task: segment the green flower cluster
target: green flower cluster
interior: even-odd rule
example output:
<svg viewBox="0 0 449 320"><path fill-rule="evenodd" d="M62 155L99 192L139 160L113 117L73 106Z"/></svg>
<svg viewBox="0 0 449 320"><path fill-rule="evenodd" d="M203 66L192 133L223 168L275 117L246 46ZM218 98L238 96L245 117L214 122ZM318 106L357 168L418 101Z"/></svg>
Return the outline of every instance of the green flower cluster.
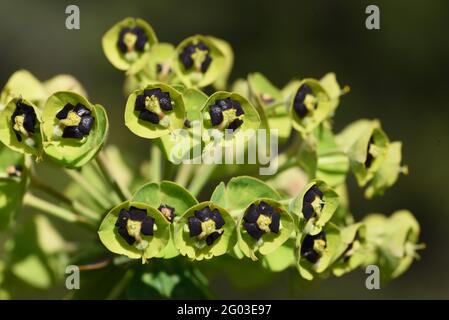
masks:
<svg viewBox="0 0 449 320"><path fill-rule="evenodd" d="M102 244L91 251L107 250L122 257L126 263L135 259L151 264L159 259L173 264L184 256L190 261L207 260L226 255L237 262L245 258L274 273L295 267L302 278L310 280L331 275L340 276L359 267L377 264L385 281L403 274L418 255L420 227L410 211L400 210L388 217L375 213L356 222L351 212L345 178L352 172L367 198L381 195L396 182L400 173L407 173L407 167L401 164L401 142L391 142L378 120L357 120L338 133L334 132L333 117L343 95L349 92L348 87L341 88L332 72L319 79L295 79L279 89L260 73L252 73L228 86L228 79L234 61L232 47L223 40L211 36L197 35L185 39L177 46L159 42L152 27L142 19L126 18L107 31L102 42L105 55L115 67L125 72L125 91L128 96L124 112L125 126L136 135L151 140L151 158L138 168L126 158L133 156L111 145L102 151L108 131L108 118L105 108L89 101L81 84L71 76L60 75L42 83L26 70L14 72L0 94L0 229L11 228L22 203L97 233ZM255 163L224 165L179 164L180 159L201 157L191 153L199 145L204 153L217 145L240 149L246 157L250 151L248 139L241 142L234 138L240 131L264 129L265 134L279 141L279 154L269 156L280 165L277 174L255 177L261 165ZM61 166L72 180L67 189L60 191L38 179L36 163L47 158ZM53 201L36 197L31 190L46 193ZM188 146L179 155L173 152L180 143ZM14 271L14 266L6 265L6 269Z"/></svg>

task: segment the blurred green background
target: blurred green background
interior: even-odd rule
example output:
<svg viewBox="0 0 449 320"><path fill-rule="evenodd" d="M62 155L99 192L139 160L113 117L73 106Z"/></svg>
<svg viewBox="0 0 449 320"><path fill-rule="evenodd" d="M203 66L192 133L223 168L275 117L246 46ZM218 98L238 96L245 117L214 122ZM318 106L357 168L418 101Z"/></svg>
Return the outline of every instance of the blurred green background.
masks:
<svg viewBox="0 0 449 320"><path fill-rule="evenodd" d="M404 163L409 165L410 175L400 177L399 182L383 196L366 201L350 176L351 208L358 219L370 212L390 213L398 209L407 208L413 212L422 225L422 240L428 247L421 253L422 261L415 262L407 273L378 291L365 290L365 273L359 270L341 278L334 278L307 286L294 284L299 279L295 271L276 276L270 284L256 290L241 290L218 277L212 280L214 289L222 298L369 298L449 298L449 198L444 187L449 179L449 114L447 73L449 69L449 2L443 0L425 1L267 1L205 0L183 1L179 0L139 1L40 1L2 0L0 6L0 81L1 87L15 70L25 67L42 80L59 73L71 73L81 81L89 93L91 100L107 107L111 123L110 142L132 151L141 159L145 159L148 142L130 134L122 121L125 98L122 93L123 75L109 64L102 52L101 37L108 28L126 16L142 17L153 25L161 41L175 43L192 34L202 33L224 38L232 44L236 57L232 80L258 70L280 87L293 77L320 77L330 70L336 72L339 82L351 86L351 92L343 98L335 120L337 131L358 117L379 118L391 139L403 141ZM381 12L381 30L368 31L365 27L365 7L370 4L378 4ZM65 7L70 4L79 4L81 12L81 29L70 31L65 28Z"/></svg>

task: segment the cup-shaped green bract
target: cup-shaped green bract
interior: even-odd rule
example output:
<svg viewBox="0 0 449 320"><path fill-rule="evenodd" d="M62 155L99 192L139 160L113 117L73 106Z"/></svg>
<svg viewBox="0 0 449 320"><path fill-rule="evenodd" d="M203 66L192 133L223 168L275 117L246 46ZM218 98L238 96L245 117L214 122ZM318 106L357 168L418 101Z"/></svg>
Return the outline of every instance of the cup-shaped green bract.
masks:
<svg viewBox="0 0 449 320"><path fill-rule="evenodd" d="M255 201L244 211L239 220L237 226L238 244L241 251L248 257L254 260L258 260L256 254L257 252L263 255L269 254L276 250L288 240L294 229L294 223L292 218L286 209L278 202L274 200L261 198Z"/></svg>
<svg viewBox="0 0 449 320"><path fill-rule="evenodd" d="M63 91L71 91L77 93L82 96L87 97L87 93L85 89L82 85L76 78L71 75L67 74L59 74L43 82L43 86L48 96L49 96L56 92Z"/></svg>
<svg viewBox="0 0 449 320"><path fill-rule="evenodd" d="M407 168L401 165L401 142L395 142L391 143L377 120L368 120L362 119L351 124L347 127L338 135L337 140L349 157L351 168L360 186L368 186L364 194L369 198L377 194L383 194L385 190L394 184L398 177L399 173L407 173Z"/></svg>
<svg viewBox="0 0 449 320"><path fill-rule="evenodd" d="M60 91L50 96L46 102L42 117L43 121L42 128L44 153L51 159L57 163L70 168L75 168L80 167L87 163L96 155L103 145L108 131L108 120L105 109L101 106L92 104L85 98L76 93L68 91Z"/></svg>
<svg viewBox="0 0 449 320"><path fill-rule="evenodd" d="M317 126L326 119L333 115L332 103L325 89L321 86L320 82L314 79L304 79L296 85L295 89L289 98L288 104L293 127L302 134L306 134L312 131Z"/></svg>
<svg viewBox="0 0 449 320"><path fill-rule="evenodd" d="M10 101L15 98L23 97L32 103L39 106L48 96L46 91L44 87L40 81L33 75L29 71L25 70L18 70L12 74L3 88L0 94L0 111L3 110Z"/></svg>
<svg viewBox="0 0 449 320"><path fill-rule="evenodd" d="M331 219L339 204L339 198L337 193L323 181L319 180L314 180L308 184L290 204L290 212L296 217L300 232L306 234L315 235L321 232L326 223Z"/></svg>
<svg viewBox="0 0 449 320"><path fill-rule="evenodd" d="M171 133L173 134L162 136L161 139L162 145L167 157L167 159L173 163L178 164L185 160L185 161L194 159L201 156L202 145L201 122L201 110L208 98L208 96L199 89L183 87L185 88L180 88L185 105L185 109L186 113L184 123L184 130L176 130Z"/></svg>
<svg viewBox="0 0 449 320"><path fill-rule="evenodd" d="M363 223L356 223L344 227L340 229L341 242L337 254L338 259L336 260L332 268L333 275L340 276L347 273L362 265L366 260L367 253L366 242L366 229Z"/></svg>
<svg viewBox="0 0 449 320"><path fill-rule="evenodd" d="M297 236L295 256L296 256L296 265L299 272L302 277L307 280L313 280L315 276L321 274L328 269L330 265L334 262L337 256L341 240L339 230L336 226L331 223L327 223L318 234L312 235L303 233L299 233Z"/></svg>
<svg viewBox="0 0 449 320"><path fill-rule="evenodd" d="M26 190L27 180L27 170L24 155L14 151L6 147L0 143L0 230L3 230L13 225L16 215L21 206L23 197Z"/></svg>
<svg viewBox="0 0 449 320"><path fill-rule="evenodd" d="M19 152L30 155L34 155L40 160L42 156L42 135L41 131L42 125L42 118L41 111L32 103L25 99L19 98L15 98L9 102L4 110L0 114L0 141L13 150Z"/></svg>
<svg viewBox="0 0 449 320"><path fill-rule="evenodd" d="M233 143L237 139L242 142L246 142L255 134L261 123L261 119L255 107L244 97L236 93L222 91L218 91L209 97L202 109L201 113L203 128L205 129L203 133L203 140L207 143L213 139L227 143Z"/></svg>
<svg viewBox="0 0 449 320"><path fill-rule="evenodd" d="M416 251L425 247L421 244L418 244L420 231L420 227L418 222L410 212L406 210L402 210L394 212L390 217L386 217L380 214L370 214L362 221L366 227L366 241L370 254L365 262L366 265L375 264L380 267L381 280L388 281L399 276L409 268L414 259L419 257Z"/></svg>
<svg viewBox="0 0 449 320"><path fill-rule="evenodd" d="M170 134L173 130L183 128L185 116L185 105L181 93L169 85L161 83L154 83L141 90L134 91L128 98L125 111L125 124L133 133L141 137L149 139L155 139Z"/></svg>
<svg viewBox="0 0 449 320"><path fill-rule="evenodd" d="M172 44L168 43L155 43L151 48L149 52L149 58L144 68L142 74L146 77L151 81L161 82L166 83L177 83L176 75L173 69L173 63L176 56L176 52L175 48Z"/></svg>
<svg viewBox="0 0 449 320"><path fill-rule="evenodd" d="M170 223L160 211L142 202L126 201L113 208L105 217L100 226L98 233L101 241L108 250L117 254L124 255L132 259L137 259L141 258L143 262L158 255L164 249L168 243L170 238Z"/></svg>
<svg viewBox="0 0 449 320"><path fill-rule="evenodd" d="M174 63L174 68L180 80L188 87L204 87L213 83L226 73L229 66L229 62L225 52L223 50L223 46L211 37L200 35L196 35L183 40L176 49L176 55Z"/></svg>
<svg viewBox="0 0 449 320"><path fill-rule="evenodd" d="M190 194L185 188L173 182L167 181L162 181L160 184L156 183L149 183L144 185L137 190L133 196L132 201L141 202L159 210L170 224L170 240L168 244L158 255L158 257L169 258L176 257L179 253L174 244L174 227L173 222L191 207L197 204L198 202L195 197Z"/></svg>
<svg viewBox="0 0 449 320"><path fill-rule="evenodd" d="M104 34L102 41L103 51L110 62L118 69L132 71L132 73L136 73L142 69L148 60L148 53L153 45L158 42L153 28L145 21L141 19L128 17L117 23Z"/></svg>
<svg viewBox="0 0 449 320"><path fill-rule="evenodd" d="M213 85L216 90L224 90L227 86L227 82L233 67L234 59L234 53L230 44L226 41L215 37L209 36L209 39L220 49L224 56L224 60L223 64L224 64L223 70L216 80L214 81Z"/></svg>
<svg viewBox="0 0 449 320"><path fill-rule="evenodd" d="M235 222L229 213L224 209L209 201L206 201L193 206L182 215L178 221L175 221L175 245L181 254L193 260L199 260L208 259L225 254L234 247L236 241L235 228Z"/></svg>
<svg viewBox="0 0 449 320"><path fill-rule="evenodd" d="M324 89L329 97L329 98L331 102L331 109L334 110L338 107L339 103L340 96L348 92L349 91L349 87L344 87L346 88L342 89L337 81L335 73L331 72L323 76L319 81L321 85Z"/></svg>
<svg viewBox="0 0 449 320"><path fill-rule="evenodd" d="M267 127L271 131L276 130L276 135L281 139L286 139L290 136L292 125L292 123L286 101L280 89L276 87L263 75L259 73L248 74L248 85L249 95L256 106L260 107L262 110L258 112L261 114L262 121L266 119Z"/></svg>

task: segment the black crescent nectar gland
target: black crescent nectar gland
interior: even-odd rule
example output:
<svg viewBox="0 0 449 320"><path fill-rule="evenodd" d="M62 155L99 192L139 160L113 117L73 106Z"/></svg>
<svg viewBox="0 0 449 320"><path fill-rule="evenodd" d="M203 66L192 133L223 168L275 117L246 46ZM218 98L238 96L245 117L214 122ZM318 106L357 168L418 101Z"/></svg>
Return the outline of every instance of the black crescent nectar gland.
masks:
<svg viewBox="0 0 449 320"><path fill-rule="evenodd" d="M37 118L34 108L26 104L21 100L16 101L16 108L11 117L12 128L18 141L21 142L25 139L32 137L34 135L37 122Z"/></svg>
<svg viewBox="0 0 449 320"><path fill-rule="evenodd" d="M206 73L209 67L212 62L212 58L210 54L210 49L204 42L200 41L196 43L193 42L184 47L183 51L179 54L179 58L186 71L187 70L193 69L198 72Z"/></svg>
<svg viewBox="0 0 449 320"><path fill-rule="evenodd" d="M323 196L324 196L323 192L319 189L317 185L313 185L305 194L303 200L302 212L305 219L308 220L316 215L320 214L324 206Z"/></svg>
<svg viewBox="0 0 449 320"><path fill-rule="evenodd" d="M280 226L280 214L277 209L262 200L258 205L256 204L251 204L247 210L243 218L243 225L246 230L250 236L256 240L258 240L266 233L272 232L273 233L278 233Z"/></svg>
<svg viewBox="0 0 449 320"><path fill-rule="evenodd" d="M303 84L298 90L295 96L294 101L294 109L299 118L303 118L308 115L310 111L315 110L317 106L317 102L312 90L307 84Z"/></svg>
<svg viewBox="0 0 449 320"><path fill-rule="evenodd" d="M142 242L142 236L152 236L155 228L155 219L147 215L147 210L138 208L131 206L128 210L122 209L119 213L115 226L117 227L118 234L130 245L132 245L136 242Z"/></svg>
<svg viewBox="0 0 449 320"><path fill-rule="evenodd" d="M60 121L58 125L62 132L62 137L65 138L81 139L86 136L88 136L91 130L94 123L95 118L92 116L92 112L87 108L83 104L79 103L75 106L70 103L67 103L62 110L61 110L56 114L56 118Z"/></svg>
<svg viewBox="0 0 449 320"><path fill-rule="evenodd" d="M218 209L211 210L210 207L205 207L195 211L194 216L188 217L188 223L189 233L190 237L196 237L200 240L205 239L207 245L210 246L223 234L224 230L222 229L225 224L225 222L220 213Z"/></svg>
<svg viewBox="0 0 449 320"><path fill-rule="evenodd" d="M374 160L375 159L373 155L370 150L371 149L371 145L373 145L375 144L373 136L371 136L367 147L367 156L365 162L364 161L365 168L369 169L371 167L372 163Z"/></svg>
<svg viewBox="0 0 449 320"><path fill-rule="evenodd" d="M302 242L301 249L301 256L310 262L314 264L320 259L324 252L327 246L325 233L323 231L315 235L306 235Z"/></svg>
<svg viewBox="0 0 449 320"><path fill-rule="evenodd" d="M209 106L209 110L210 120L213 127L217 127L222 130L227 129L233 131L237 130L243 123L244 111L239 101L228 98L224 99L217 99L213 105Z"/></svg>
<svg viewBox="0 0 449 320"><path fill-rule="evenodd" d="M117 44L118 47L123 54L131 52L143 52L147 43L148 43L148 38L143 28L137 27L138 26L131 28L127 27L122 29L119 34L119 38Z"/></svg>
<svg viewBox="0 0 449 320"><path fill-rule="evenodd" d="M173 110L175 104L168 92L164 92L158 88L148 89L144 90L143 94L137 95L135 103L135 112L139 113L138 117L142 120L149 122L153 124L160 124L161 120L165 118L167 112L169 112Z"/></svg>

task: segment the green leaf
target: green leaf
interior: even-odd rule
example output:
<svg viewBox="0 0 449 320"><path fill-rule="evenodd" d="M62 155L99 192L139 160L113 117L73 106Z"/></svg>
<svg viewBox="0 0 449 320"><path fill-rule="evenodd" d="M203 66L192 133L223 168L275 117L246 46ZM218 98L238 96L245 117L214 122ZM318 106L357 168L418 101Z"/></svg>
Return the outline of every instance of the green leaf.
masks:
<svg viewBox="0 0 449 320"><path fill-rule="evenodd" d="M175 71L180 80L188 87L196 87L200 88L209 85L218 80L226 72L229 67L229 52L224 52L222 43L217 42L218 39L202 35L195 35L184 40L176 47L176 57L174 64ZM212 60L210 65L205 73L198 71L193 67L187 70L186 69L181 61L180 62L179 56L187 45L200 43L198 42L203 42L209 49L209 54Z"/></svg>
<svg viewBox="0 0 449 320"><path fill-rule="evenodd" d="M51 159L57 163L70 168L78 168L89 162L98 153L105 141L109 126L107 115L105 109L100 105L95 105L90 103L83 97L73 92L66 91L56 93L49 97L45 105L43 116L43 123L42 128L44 152ZM62 138L59 134L55 134L55 130L59 125L59 121L56 117L57 113L63 109L68 102L75 106L80 103L90 110L94 119L94 123L89 134L80 140L69 138Z"/></svg>
<svg viewBox="0 0 449 320"><path fill-rule="evenodd" d="M0 114L0 141L8 147L17 152L36 156L37 160L42 160L42 135L41 131L42 125L42 118L41 111L33 104L28 100L19 98L15 98L9 102L4 110ZM27 105L32 107L36 116L36 124L34 128L34 134L30 134L27 136L21 133L20 134L22 141L19 141L14 130L15 122L14 124L11 118L17 108L16 103L20 101Z"/></svg>
<svg viewBox="0 0 449 320"><path fill-rule="evenodd" d="M323 181L319 180L313 180L306 186L290 204L290 212L296 217L300 232L307 234L315 235L319 233L326 224L332 217L336 210L339 204L339 198L337 193ZM302 212L305 195L315 184L323 194L322 205L310 219L306 220Z"/></svg>
<svg viewBox="0 0 449 320"><path fill-rule="evenodd" d="M182 215L178 221L175 221L175 245L181 254L193 260L197 260L210 259L215 256L219 256L225 254L234 247L236 241L235 228L235 222L229 213L221 207L209 201L206 201L193 206ZM204 239L201 240L196 237L189 237L188 218L194 216L195 211L208 207L212 210L217 209L221 215L225 222L221 236L211 245L207 245Z"/></svg>
<svg viewBox="0 0 449 320"><path fill-rule="evenodd" d="M168 85L161 83L154 83L145 87L145 89L134 91L128 98L125 111L125 124L133 133L143 138L152 139L158 138L171 133L176 129L182 129L184 124L185 114L185 106L183 98L180 92ZM143 94L144 90L151 89L156 89L156 88L160 89L164 92L168 92L172 101L174 103L173 110L166 112L166 116L169 121L166 127L160 124L155 124L139 119L138 114L135 110L135 104L137 96Z"/></svg>
<svg viewBox="0 0 449 320"><path fill-rule="evenodd" d="M119 70L127 70L133 68L131 73L135 73L139 71L143 68L149 57L149 50L157 41L155 33L152 27L145 21L141 19L128 17L117 23L106 32L102 39L103 50L108 60ZM147 37L147 43L142 53L134 51L123 54L118 47L119 35L123 28L133 28L135 27L139 27L143 29Z"/></svg>
<svg viewBox="0 0 449 320"><path fill-rule="evenodd" d="M98 233L101 241L106 248L112 252L126 256L132 259L137 259L142 258L142 262L157 256L161 250L165 248L169 240L169 223L163 215L156 209L142 202L126 201L113 208L104 218L100 226ZM115 223L117 222L118 216L121 209L129 210L131 206L147 210L147 215L155 219L154 223L156 227L153 236L149 236L141 235L143 240L142 243L137 242L133 245L128 244L118 233ZM146 248L140 247L146 244Z"/></svg>

